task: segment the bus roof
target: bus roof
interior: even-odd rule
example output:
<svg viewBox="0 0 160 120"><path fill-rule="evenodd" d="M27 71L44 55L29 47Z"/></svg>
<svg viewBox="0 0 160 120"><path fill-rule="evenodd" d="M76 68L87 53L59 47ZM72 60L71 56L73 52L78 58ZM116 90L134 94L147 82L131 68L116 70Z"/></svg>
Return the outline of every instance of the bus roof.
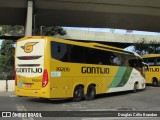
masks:
<svg viewBox="0 0 160 120"><path fill-rule="evenodd" d="M125 50L121 48L116 47L107 45L94 42L87 42L89 41L84 42L84 41L82 42L74 40L75 41L71 40L68 40L60 38L53 37L43 36L28 36L30 37L25 37L18 40L17 42L22 41L28 39L46 39L50 41L61 42L61 43L72 44L80 46L88 47L98 49L113 51L121 53L134 55L136 56L140 56L138 55L133 52Z"/></svg>
<svg viewBox="0 0 160 120"><path fill-rule="evenodd" d="M146 54L142 56L142 58L146 58L155 57L160 57L160 54Z"/></svg>

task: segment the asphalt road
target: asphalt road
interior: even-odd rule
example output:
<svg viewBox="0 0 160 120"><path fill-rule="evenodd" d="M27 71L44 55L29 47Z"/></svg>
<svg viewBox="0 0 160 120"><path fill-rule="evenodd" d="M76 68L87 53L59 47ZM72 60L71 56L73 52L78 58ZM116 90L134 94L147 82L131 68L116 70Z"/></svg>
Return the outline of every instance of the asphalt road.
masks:
<svg viewBox="0 0 160 120"><path fill-rule="evenodd" d="M138 93L126 92L122 92L109 94L97 95L95 100L89 101L73 102L69 99L64 100L64 99L57 100L52 100L36 98L21 97L17 97L13 92L4 93L6 92L0 92L0 111L4 112L5 111L13 111L26 112L33 111L35 112L40 111L38 112L46 111L46 113L50 113L51 116L57 115L53 118L49 117L36 118L32 117L26 118L10 118L11 120L15 119L16 120L35 120L52 119L59 120L63 119L68 120L75 120L75 116L69 117L65 117L71 112L65 112L68 111L83 111L86 115L88 111L94 112L89 114L94 114L95 115L94 111L102 111L101 115L102 113L106 111L111 111L109 112L116 111L160 111L160 87L156 87L148 86L145 90L141 91L136 92ZM133 117L129 118L123 117L115 117L117 118L111 117L98 117L100 116L95 117L89 116L91 117L85 117L81 116L83 117L76 117L76 120L103 120L110 119L114 120L119 119L124 119L124 118L129 120L132 119L138 119L136 120L146 119L150 120L151 118L147 117L148 118L140 117ZM8 118L4 118L0 117L0 120L8 120ZM160 118L154 117L156 118L152 118L154 120L159 120ZM58 113L54 113L53 111L63 111ZM78 114L80 113L76 113L74 114Z"/></svg>

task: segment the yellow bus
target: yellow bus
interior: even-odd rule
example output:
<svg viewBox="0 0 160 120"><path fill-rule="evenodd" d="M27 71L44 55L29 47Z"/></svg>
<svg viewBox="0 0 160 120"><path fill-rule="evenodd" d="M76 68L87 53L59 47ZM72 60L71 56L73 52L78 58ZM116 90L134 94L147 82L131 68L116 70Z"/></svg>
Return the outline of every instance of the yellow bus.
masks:
<svg viewBox="0 0 160 120"><path fill-rule="evenodd" d="M155 87L158 87L160 82L160 74L159 76L160 70L160 54L145 54L147 55L143 55L142 57L145 63L147 63L149 65L149 69L145 71L146 82L147 84L151 84Z"/></svg>
<svg viewBox="0 0 160 120"><path fill-rule="evenodd" d="M91 43L74 41L57 38L38 36L32 36L23 38L17 41L16 45L15 56L15 93L19 96L26 96L46 98L73 98L73 101L79 101L83 99L90 100L94 99L96 94L116 92L129 90L133 90L135 93L137 89L145 89L145 80L142 74L142 58L138 54L114 47L97 43Z"/></svg>

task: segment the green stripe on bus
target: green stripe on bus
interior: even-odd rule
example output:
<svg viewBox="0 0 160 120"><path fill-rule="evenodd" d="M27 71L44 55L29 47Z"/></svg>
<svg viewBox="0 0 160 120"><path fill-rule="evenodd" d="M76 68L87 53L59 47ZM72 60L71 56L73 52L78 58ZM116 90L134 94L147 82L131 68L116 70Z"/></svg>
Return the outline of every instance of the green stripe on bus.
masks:
<svg viewBox="0 0 160 120"><path fill-rule="evenodd" d="M119 68L112 82L108 87L109 88L111 88L118 87L116 86L120 84L124 74L125 74L127 68L125 67L119 67Z"/></svg>
<svg viewBox="0 0 160 120"><path fill-rule="evenodd" d="M121 81L117 86L117 87L121 87L125 85L127 83L132 72L132 70L133 68L128 67L125 72L121 80Z"/></svg>

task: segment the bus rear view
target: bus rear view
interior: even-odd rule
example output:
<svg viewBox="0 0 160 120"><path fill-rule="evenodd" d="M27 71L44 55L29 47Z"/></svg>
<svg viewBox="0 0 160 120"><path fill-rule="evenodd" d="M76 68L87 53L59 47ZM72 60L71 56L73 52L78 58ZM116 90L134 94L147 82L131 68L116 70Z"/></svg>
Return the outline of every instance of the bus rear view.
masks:
<svg viewBox="0 0 160 120"><path fill-rule="evenodd" d="M16 49L15 54L15 91L18 96L27 96L48 97L49 95L49 93L45 91L48 89L48 87L47 89L48 79L48 72L44 64L45 59L44 55L45 55L46 40L42 37L33 37L35 38L30 37L26 37L17 41Z"/></svg>

